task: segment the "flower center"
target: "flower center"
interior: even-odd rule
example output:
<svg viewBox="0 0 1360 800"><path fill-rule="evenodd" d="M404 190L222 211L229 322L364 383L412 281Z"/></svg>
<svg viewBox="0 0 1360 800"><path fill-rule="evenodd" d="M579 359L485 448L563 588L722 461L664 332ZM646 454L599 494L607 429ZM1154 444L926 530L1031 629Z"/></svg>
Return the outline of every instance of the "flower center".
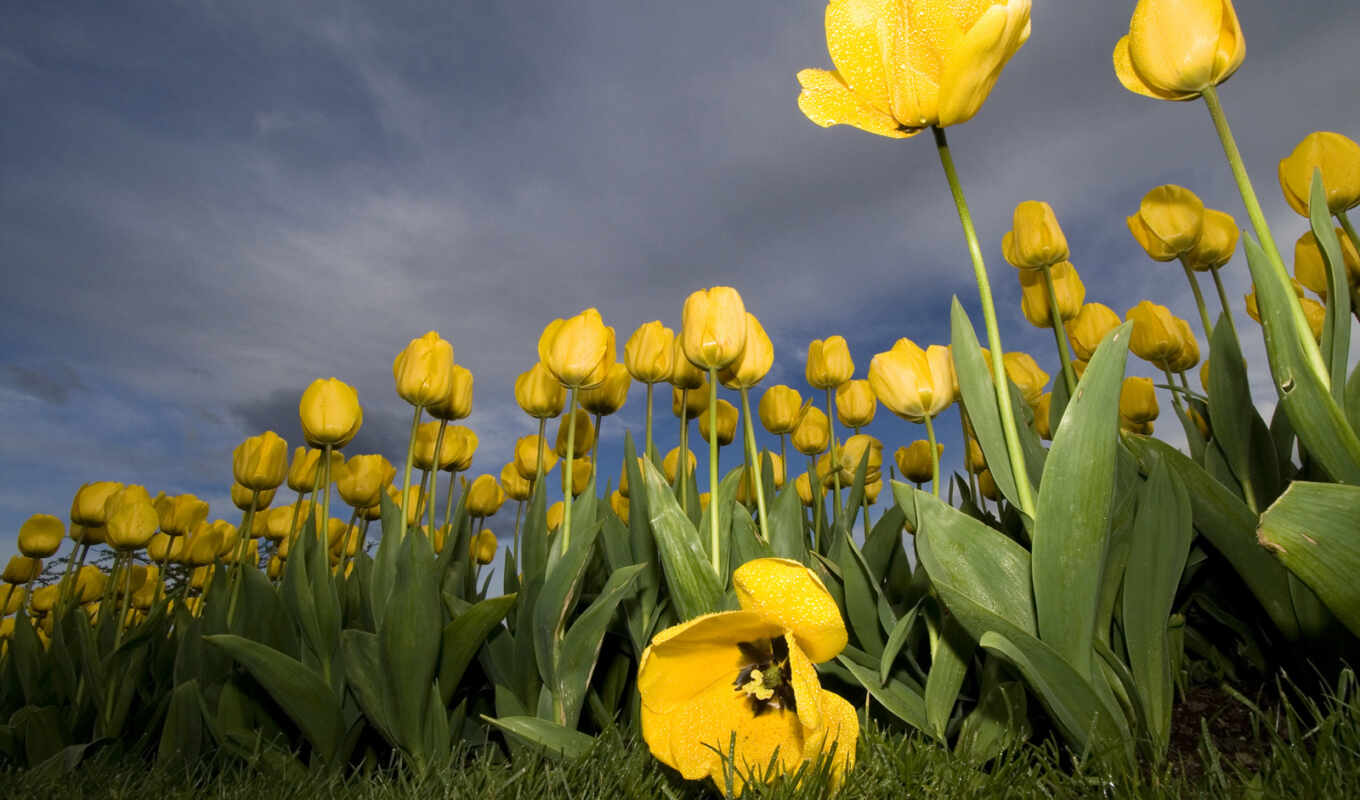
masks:
<svg viewBox="0 0 1360 800"><path fill-rule="evenodd" d="M785 709L796 712L796 699L789 679L790 675L787 644L782 636L776 639L737 643L745 663L732 683L737 691L744 694L751 705L753 714L757 716L766 711Z"/></svg>

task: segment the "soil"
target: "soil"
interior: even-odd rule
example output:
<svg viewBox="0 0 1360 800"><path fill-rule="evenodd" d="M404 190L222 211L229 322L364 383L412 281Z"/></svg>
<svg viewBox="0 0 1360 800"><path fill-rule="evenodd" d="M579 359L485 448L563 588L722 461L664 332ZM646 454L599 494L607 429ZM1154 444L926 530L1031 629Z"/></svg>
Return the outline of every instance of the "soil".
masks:
<svg viewBox="0 0 1360 800"><path fill-rule="evenodd" d="M1218 686L1199 686L1190 688L1172 709L1171 739L1168 757L1174 769L1193 781L1202 777L1206 767L1206 753L1202 746L1205 730L1225 769L1231 765L1247 773L1255 772L1268 756L1272 738L1264 727L1265 723L1250 708ZM1271 709L1265 709L1266 714L1271 714Z"/></svg>

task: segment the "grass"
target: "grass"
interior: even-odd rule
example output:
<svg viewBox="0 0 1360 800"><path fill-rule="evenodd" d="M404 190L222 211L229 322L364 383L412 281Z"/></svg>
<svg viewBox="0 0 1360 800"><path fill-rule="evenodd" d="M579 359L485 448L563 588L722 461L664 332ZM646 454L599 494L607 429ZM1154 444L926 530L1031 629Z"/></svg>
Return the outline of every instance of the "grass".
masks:
<svg viewBox="0 0 1360 800"><path fill-rule="evenodd" d="M1225 700L1251 707L1245 716L1255 746L1250 754L1221 750L1213 714L1201 717L1201 735L1193 748L1182 749L1165 767L1121 776L1092 776L1063 759L1055 745L1028 745L1011 751L980 769L922 737L870 727L861 738L856 767L848 776L840 798L1083 798L1344 798L1360 784L1360 702L1356 697L1354 676L1347 671L1335 690L1321 701L1302 696L1287 684L1264 712L1245 698ZM193 770L152 768L106 748L66 774L0 770L0 795L9 800L51 797L220 800L323 797L351 800L466 798L573 798L593 800L714 798L720 796L709 783L688 783L653 759L637 738L605 734L589 755L575 762L523 754L513 763L496 749L454 752L448 765L420 782L395 769L341 776L302 773L286 776L244 763L207 764ZM804 781L754 787L747 796L764 799L825 797L825 778L812 773Z"/></svg>

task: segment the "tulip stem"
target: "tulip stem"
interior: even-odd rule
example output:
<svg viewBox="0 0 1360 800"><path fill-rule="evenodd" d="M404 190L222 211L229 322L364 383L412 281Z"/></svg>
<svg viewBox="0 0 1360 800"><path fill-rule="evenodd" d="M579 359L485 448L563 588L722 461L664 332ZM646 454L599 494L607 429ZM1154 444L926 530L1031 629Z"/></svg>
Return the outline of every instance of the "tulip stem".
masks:
<svg viewBox="0 0 1360 800"><path fill-rule="evenodd" d="M1218 266L1210 269L1213 278L1223 311L1229 326L1233 334L1234 340L1240 341L1228 300L1220 275ZM1210 340L1210 345L1212 345L1212 340Z"/></svg>
<svg viewBox="0 0 1360 800"><path fill-rule="evenodd" d="M1207 86L1201 93L1207 106L1247 212L1260 244L1272 266L1274 275L1290 308L1296 341L1316 374L1322 379L1325 385L1330 386L1330 373L1322 359L1321 352L1296 296L1294 294L1291 281L1248 176L1244 163L1217 95L1215 86Z"/></svg>
<svg viewBox="0 0 1360 800"><path fill-rule="evenodd" d="M809 492L813 499L813 547L815 552L822 553L822 538L823 519L825 511L825 505L821 483L815 469L815 457L808 455L808 468Z"/></svg>
<svg viewBox="0 0 1360 800"><path fill-rule="evenodd" d="M73 565L76 559L77 550L81 549L81 544L73 539L73 544L72 549L68 555L67 563L59 587L58 601L55 605L55 612L59 618L61 613L64 609L65 601L68 590L68 579L72 572Z"/></svg>
<svg viewBox="0 0 1360 800"><path fill-rule="evenodd" d="M517 510L513 532L513 550L516 567L520 569L520 527L522 512L526 501L520 500L517 505Z"/></svg>
<svg viewBox="0 0 1360 800"><path fill-rule="evenodd" d="M399 542L404 541L407 529L408 512L405 506L409 503L409 493L414 456L414 451L418 429L423 408L416 404L414 411L409 437L403 473L402 504L402 511L399 524Z"/></svg>
<svg viewBox="0 0 1360 800"><path fill-rule="evenodd" d="M428 514L427 533L432 543L435 533L435 510L437 502L437 475L441 465L442 443L448 423L446 419L441 419L435 441L432 459L433 463L428 484Z"/></svg>
<svg viewBox="0 0 1360 800"><path fill-rule="evenodd" d="M646 386L645 411L645 453L648 461L654 461L653 424L653 384L649 382Z"/></svg>
<svg viewBox="0 0 1360 800"><path fill-rule="evenodd" d="M575 414L577 409L578 390L575 386L570 389L569 413L565 420L568 426L567 452L565 458L564 514L561 529L562 542L560 552L564 555L568 550L570 539L573 498L575 493L573 466L576 432ZM558 702L554 694L554 703Z"/></svg>
<svg viewBox="0 0 1360 800"><path fill-rule="evenodd" d="M125 581L116 625L114 648L116 650L121 643L128 612L128 608L132 591L131 581L132 553L123 554L124 563L121 577Z"/></svg>
<svg viewBox="0 0 1360 800"><path fill-rule="evenodd" d="M761 540L767 543L769 539L767 512L761 474L761 456L757 448L751 416L749 402L749 389L743 385L740 390L742 413L750 473L756 497Z"/></svg>
<svg viewBox="0 0 1360 800"><path fill-rule="evenodd" d="M978 287L990 351L993 383L1012 472L1017 492L1017 500L1021 510L1032 518L1035 514L1033 493L1009 394L1009 384L1005 370L1002 347L991 289L978 238L947 142L944 129L934 125L933 130L939 156L950 187L968 247Z"/></svg>
<svg viewBox="0 0 1360 800"><path fill-rule="evenodd" d="M591 448L587 457L594 461L600 445L600 439L602 420L602 414L596 413L594 421L594 437Z"/></svg>
<svg viewBox="0 0 1360 800"><path fill-rule="evenodd" d="M1194 272L1190 267L1184 254L1179 259L1187 279L1191 287L1206 335L1206 342L1212 342L1213 324L1209 316L1204 298Z"/></svg>
<svg viewBox="0 0 1360 800"><path fill-rule="evenodd" d="M830 445L829 450L830 468L833 479L833 521L838 524L842 517L841 496L840 469L837 444L834 428L836 419L836 411L833 403L832 389L827 388L826 393L828 428Z"/></svg>
<svg viewBox="0 0 1360 800"><path fill-rule="evenodd" d="M784 433L779 434L780 450L781 462L785 467L787 476L787 471L788 463L786 449L786 441L787 437Z"/></svg>
<svg viewBox="0 0 1360 800"><path fill-rule="evenodd" d="M451 520L455 484L457 473L451 469L446 494L446 504L443 517L443 525L447 526L451 525L450 518ZM431 480L432 486L435 481Z"/></svg>
<svg viewBox="0 0 1360 800"><path fill-rule="evenodd" d="M688 472L689 471L688 458L689 451L687 444L688 422L687 416L688 406L688 389L681 389L679 450L677 454L677 463L676 478L679 489L679 505L688 517L687 496Z"/></svg>
<svg viewBox="0 0 1360 800"><path fill-rule="evenodd" d="M932 469L932 493L936 498L940 497L939 455L937 446L937 442L931 415L925 413L924 418L930 450Z"/></svg>
<svg viewBox="0 0 1360 800"><path fill-rule="evenodd" d="M227 623L229 630L234 619L240 591L240 585L243 581L243 562L255 511L259 496L259 490L253 490L251 500L248 509L244 512L241 527L238 531L238 544L235 562L230 581L230 597L228 606Z"/></svg>
<svg viewBox="0 0 1360 800"><path fill-rule="evenodd" d="M1358 252L1360 252L1360 235L1349 220L1348 215L1345 211L1341 211L1336 216L1341 224L1342 228Z"/></svg>
<svg viewBox="0 0 1360 800"><path fill-rule="evenodd" d="M1050 305L1050 324L1054 334L1062 366L1062 371L1069 398L1075 396L1077 381L1076 375L1071 363L1072 357L1061 315L1054 282L1050 266L1046 265L1041 268L1045 281L1046 291Z"/></svg>
<svg viewBox="0 0 1360 800"><path fill-rule="evenodd" d="M708 370L709 392L708 418L709 424L709 445L710 455L709 468L710 516L710 558L714 573L725 586L725 579L721 569L719 516L721 509L717 492L718 486L719 433L718 428L717 389L717 369L710 366Z"/></svg>

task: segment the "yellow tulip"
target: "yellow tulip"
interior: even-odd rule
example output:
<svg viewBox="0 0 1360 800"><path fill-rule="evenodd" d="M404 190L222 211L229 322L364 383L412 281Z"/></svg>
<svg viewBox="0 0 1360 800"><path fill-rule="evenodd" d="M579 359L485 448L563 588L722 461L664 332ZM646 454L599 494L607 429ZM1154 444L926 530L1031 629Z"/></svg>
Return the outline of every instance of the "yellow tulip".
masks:
<svg viewBox="0 0 1360 800"><path fill-rule="evenodd" d="M762 424L769 433L776 435L791 433L797 425L801 415L803 402L800 394L794 389L783 384L770 387L763 394L758 404L757 411Z"/></svg>
<svg viewBox="0 0 1360 800"><path fill-rule="evenodd" d="M815 388L824 390L834 389L852 378L854 371L854 364L851 358L846 340L842 336L836 335L823 340L813 340L809 346L806 367L806 378L809 384Z"/></svg>
<svg viewBox="0 0 1360 800"><path fill-rule="evenodd" d="M53 610L61 592L61 586L55 583L34 590L29 597L30 608L36 613L47 614ZM14 592L21 598L23 597L22 590ZM11 596L7 605L14 602L12 594Z"/></svg>
<svg viewBox="0 0 1360 800"><path fill-rule="evenodd" d="M1185 256L1185 262L1193 271L1208 271L1222 266L1231 260L1236 248L1240 234L1240 230L1232 216L1221 211L1205 208L1201 235L1194 247Z"/></svg>
<svg viewBox="0 0 1360 800"><path fill-rule="evenodd" d="M772 344L762 325L755 316L746 312L746 327L744 347L736 360L719 370L718 377L723 386L732 389L748 388L755 385L764 378L772 366L774 357Z"/></svg>
<svg viewBox="0 0 1360 800"><path fill-rule="evenodd" d="M681 450L677 447L669 451L663 459L662 470L668 483L673 484L676 479L677 469ZM687 475L696 471L697 461L694 452L686 448Z"/></svg>
<svg viewBox="0 0 1360 800"><path fill-rule="evenodd" d="M1249 316L1259 324L1261 321L1254 283L1252 286L1252 291L1245 296L1246 306L1246 310ZM1294 292L1301 301L1305 298L1304 291L1304 286L1296 279L1291 281Z"/></svg>
<svg viewBox="0 0 1360 800"><path fill-rule="evenodd" d="M353 508L360 509L379 504L384 487L390 484L395 476L395 467L383 456L378 454L352 456L340 471L336 484L342 500Z"/></svg>
<svg viewBox="0 0 1360 800"><path fill-rule="evenodd" d="M1157 419L1159 411L1154 382L1150 378L1131 376L1124 379L1121 389L1118 405L1119 415L1123 421L1138 426Z"/></svg>
<svg viewBox="0 0 1360 800"><path fill-rule="evenodd" d="M1042 270L1022 270L1019 274L1022 291L1022 313L1032 325L1042 328L1052 328L1051 307ZM1065 261L1052 266L1050 270L1062 322L1073 319L1079 312L1085 297L1085 287L1072 263Z"/></svg>
<svg viewBox="0 0 1360 800"><path fill-rule="evenodd" d="M849 436L842 445L837 459L841 472L842 485L848 486L853 483L855 473L867 454L866 483L879 479L882 467L882 441L866 433Z"/></svg>
<svg viewBox="0 0 1360 800"><path fill-rule="evenodd" d="M611 508L619 518L625 525L629 523L630 499L619 490L614 490L609 497L609 503Z"/></svg>
<svg viewBox="0 0 1360 800"><path fill-rule="evenodd" d="M64 525L57 517L45 514L34 514L20 526L17 543L20 552L25 556L36 558L46 558L57 552L65 535Z"/></svg>
<svg viewBox="0 0 1360 800"><path fill-rule="evenodd" d="M1031 408L1037 405L1050 376L1040 368L1033 357L1023 352L1004 353L1003 361L1008 378L1016 385L1025 401Z"/></svg>
<svg viewBox="0 0 1360 800"><path fill-rule="evenodd" d="M105 523L105 501L123 487L122 483L108 481L82 484L73 499L70 512L70 518L74 524L86 527L102 527ZM75 533L73 529L72 533L73 539Z"/></svg>
<svg viewBox="0 0 1360 800"><path fill-rule="evenodd" d="M475 536L470 543L470 554L477 564L484 565L492 563L496 555L498 544L495 534L490 529L484 529Z"/></svg>
<svg viewBox="0 0 1360 800"><path fill-rule="evenodd" d="M120 552L128 552L143 548L156 532L159 524L159 516L146 489L138 485L129 485L108 498L106 502L106 539L109 545Z"/></svg>
<svg viewBox="0 0 1360 800"><path fill-rule="evenodd" d="M703 413L708 408L709 392L709 386L706 380L701 380L700 386L685 391L673 386L672 391L672 402L671 406L673 415L679 418L683 407L686 419L693 419Z"/></svg>
<svg viewBox="0 0 1360 800"><path fill-rule="evenodd" d="M1138 213L1127 218L1127 224L1132 235L1152 259L1159 261L1170 261L1190 253L1201 238L1204 226L1205 208L1201 200L1191 191L1183 187L1168 184L1155 188L1147 193L1141 201Z"/></svg>
<svg viewBox="0 0 1360 800"><path fill-rule="evenodd" d="M21 555L16 555L11 557L7 565L0 576L0 580L10 584L26 584L41 574L43 565L42 559L29 557Z"/></svg>
<svg viewBox="0 0 1360 800"><path fill-rule="evenodd" d="M719 446L726 446L732 442L734 438L739 417L738 409L731 403L719 397L717 408L716 419L717 439ZM698 416L700 434L705 442L710 441L710 418L711 414L706 412Z"/></svg>
<svg viewBox="0 0 1360 800"><path fill-rule="evenodd" d="M795 448L801 453L808 456L812 456L822 453L828 448L830 440L829 420L826 414L814 406L809 406L800 419L792 434L792 442Z"/></svg>
<svg viewBox="0 0 1360 800"><path fill-rule="evenodd" d="M457 454L458 444L456 435L449 435L452 427L445 424L442 440L440 436L441 421L431 421L418 425L412 454L414 467L422 470L447 469L453 462ZM439 452L435 452L437 443Z"/></svg>
<svg viewBox="0 0 1360 800"><path fill-rule="evenodd" d="M1101 303L1088 303L1083 305L1074 318L1064 324L1075 356L1081 361L1089 361L1099 344L1108 333L1121 324L1120 318L1113 310Z"/></svg>
<svg viewBox="0 0 1360 800"><path fill-rule="evenodd" d="M299 403L299 413L304 439L313 446L320 447L327 445L342 447L354 438L362 424L363 416L355 388L333 377L313 381L303 393Z"/></svg>
<svg viewBox="0 0 1360 800"><path fill-rule="evenodd" d="M79 544L91 546L104 543L106 538L106 531L104 525L92 526L84 526L73 523L69 533L70 538Z"/></svg>
<svg viewBox="0 0 1360 800"><path fill-rule="evenodd" d="M450 393L453 376L454 352L452 345L435 331L430 331L421 337L413 340L394 358L393 373L397 394L412 405L425 408L438 404Z"/></svg>
<svg viewBox="0 0 1360 800"><path fill-rule="evenodd" d="M589 308L568 319L557 319L546 326L538 341L538 352L540 360L562 385L571 388L588 388L599 385L608 375L609 367L616 362L615 332L612 327L605 326L598 309Z"/></svg>
<svg viewBox="0 0 1360 800"><path fill-rule="evenodd" d="M209 505L192 494L182 494L165 499L165 503L158 507L160 530L170 536L181 536L187 534L199 523L205 520L209 513Z"/></svg>
<svg viewBox="0 0 1360 800"><path fill-rule="evenodd" d="M542 471L546 474L554 468L557 460L557 456L554 447L548 446L545 441L540 448L540 440L537 434L518 438L515 447L515 466L521 476L528 480L534 479L538 473L538 458L541 450L543 457Z"/></svg>
<svg viewBox="0 0 1360 800"><path fill-rule="evenodd" d="M835 402L837 417L841 424L849 428L856 429L867 426L875 417L877 404L875 396L867 379L846 381L835 390Z"/></svg>
<svg viewBox="0 0 1360 800"><path fill-rule="evenodd" d="M234 482L230 488L230 496L235 507L240 510L245 511L249 509L253 503L257 511L267 508L271 505L277 490L266 490L258 493Z"/></svg>
<svg viewBox="0 0 1360 800"><path fill-rule="evenodd" d="M796 491L802 504L807 507L813 507L815 500L812 491L809 475L805 472L796 477L794 484Z"/></svg>
<svg viewBox="0 0 1360 800"><path fill-rule="evenodd" d="M1311 332L1315 340L1321 341L1326 311L1325 306L1312 298L1302 298L1300 303Z"/></svg>
<svg viewBox="0 0 1360 800"><path fill-rule="evenodd" d="M962 3L945 0L919 0L909 3L880 0L832 0L826 8L825 23L828 48L835 70L804 69L797 74L802 90L797 102L808 119L823 127L844 123L883 136L903 139L931 126L947 127L968 121L980 110L1006 63L1030 36L1030 0L996 0Z"/></svg>
<svg viewBox="0 0 1360 800"><path fill-rule="evenodd" d="M593 474L593 462L588 458L582 457L573 460L570 477L567 472L567 464L565 460L561 461L561 485L564 492L570 490L574 497L580 495L587 487Z"/></svg>
<svg viewBox="0 0 1360 800"><path fill-rule="evenodd" d="M1052 392L1042 394L1039 401L1034 408L1034 428L1042 440L1052 440L1051 419L1051 410Z"/></svg>
<svg viewBox="0 0 1360 800"><path fill-rule="evenodd" d="M603 382L596 386L583 390L580 397L581 408L588 412L605 416L610 415L620 410L626 402L631 382L631 376L625 365L617 362L610 365Z"/></svg>
<svg viewBox="0 0 1360 800"><path fill-rule="evenodd" d="M156 591L159 586L164 593L159 568L153 564L138 568L141 574L141 581L131 596L130 601L133 608L143 611L149 610L152 606L156 596Z"/></svg>
<svg viewBox="0 0 1360 800"><path fill-rule="evenodd" d="M405 513L408 528L416 527L421 517L421 513L424 509L425 493L423 486L412 485L403 500L402 492L398 487L388 486L386 490L393 504Z"/></svg>
<svg viewBox="0 0 1360 800"><path fill-rule="evenodd" d="M1174 318L1179 332L1180 348L1176 356L1171 359L1168 366L1173 373L1181 373L1193 368L1199 363L1200 355L1197 339L1188 322L1182 318Z"/></svg>
<svg viewBox="0 0 1360 800"><path fill-rule="evenodd" d="M979 491L982 496L995 502L1000 502L1001 496L993 476L989 469L985 469L977 474L977 479Z"/></svg>
<svg viewBox="0 0 1360 800"><path fill-rule="evenodd" d="M1207 394L1209 390L1209 367L1210 359L1205 358L1201 364L1199 372L1199 378L1202 388L1205 392Z"/></svg>
<svg viewBox="0 0 1360 800"><path fill-rule="evenodd" d="M740 294L732 287L719 286L693 292L686 300L683 307L680 339L685 357L695 366L704 370L725 368L740 358L745 345L748 323L745 308Z"/></svg>
<svg viewBox="0 0 1360 800"><path fill-rule="evenodd" d="M557 501L547 508L546 515L546 521L549 531L554 531L560 527L564 518L565 508L563 501Z"/></svg>
<svg viewBox="0 0 1360 800"><path fill-rule="evenodd" d="M543 363L539 362L516 379L514 390L516 401L524 411L532 417L539 419L553 418L561 414L566 402L566 394L562 385Z"/></svg>
<svg viewBox="0 0 1360 800"><path fill-rule="evenodd" d="M980 445L975 438L970 437L967 442L967 448L965 460L965 465L970 472L977 474L987 469L985 457L981 449Z"/></svg>
<svg viewBox="0 0 1360 800"><path fill-rule="evenodd" d="M1013 266L1024 271L1035 270L1065 262L1069 259L1069 248L1066 238L1050 205L1040 201L1025 201L1018 204L1013 213L1013 228L1004 235L1002 245L1004 258Z"/></svg>
<svg viewBox="0 0 1360 800"><path fill-rule="evenodd" d="M587 454L591 451L594 444L596 433L591 421L589 413L578 408L574 416L574 448L573 457L579 458ZM573 427L571 418L564 417L559 424L554 448L557 455L562 458L566 458L568 451L568 442L571 437Z"/></svg>
<svg viewBox="0 0 1360 800"><path fill-rule="evenodd" d="M900 473L908 480L918 484L926 482L932 479L934 472L930 449L930 443L926 440L918 440L907 446L898 448L895 454L895 462ZM936 458L943 454L943 445L937 444Z"/></svg>
<svg viewBox="0 0 1360 800"><path fill-rule="evenodd" d="M319 470L324 450L301 447L297 447L289 464L286 481L289 488L298 492L309 492L315 490L321 483L326 475ZM331 466L333 474L343 468L344 459L342 454L332 451L331 456Z"/></svg>
<svg viewBox="0 0 1360 800"><path fill-rule="evenodd" d="M465 426L457 425L450 425L445 431L445 444L452 450L446 453L441 446L441 457L447 456L450 461L441 464L440 469L449 472L462 472L469 469L479 446L479 438L473 430Z"/></svg>
<svg viewBox="0 0 1360 800"><path fill-rule="evenodd" d="M497 482L495 477L489 474L483 474L474 479L468 488L466 505L469 516L476 518L484 518L494 515L500 508L506 498L505 493Z"/></svg>
<svg viewBox="0 0 1360 800"><path fill-rule="evenodd" d="M1242 29L1230 0L1139 0L1131 20L1129 34L1119 40L1113 52L1114 69L1119 80L1128 91L1163 100L1188 100L1228 79L1242 63L1245 55L1245 44Z"/></svg>
<svg viewBox="0 0 1360 800"><path fill-rule="evenodd" d="M450 421L464 419L471 415L472 407L474 378L469 369L455 363L453 366L449 392L438 402L426 409L436 419Z"/></svg>
<svg viewBox="0 0 1360 800"><path fill-rule="evenodd" d="M1132 307L1126 314L1124 319L1133 321L1134 325L1130 342L1130 348L1135 355L1157 366L1165 365L1177 354L1180 347L1180 333L1173 314L1164 306L1145 300Z"/></svg>
<svg viewBox="0 0 1360 800"><path fill-rule="evenodd" d="M267 575L269 579L277 581L282 577L286 562L284 558L276 554L270 558L267 568Z"/></svg>
<svg viewBox="0 0 1360 800"><path fill-rule="evenodd" d="M953 400L953 366L950 351L945 347L934 344L923 350L909 339L903 338L897 341L889 351L875 355L870 364L868 379L879 401L892 412L910 421L921 422L928 416L934 417L949 407Z"/></svg>
<svg viewBox="0 0 1360 800"><path fill-rule="evenodd" d="M651 384L669 380L673 372L675 353L675 339L674 332L659 321L653 321L644 324L638 328L625 344L624 355L625 366L632 377L642 383Z"/></svg>
<svg viewBox="0 0 1360 800"><path fill-rule="evenodd" d="M669 381L676 390L696 390L704 386L706 379L705 372L689 361L684 352L682 336L676 336L673 347L672 370Z"/></svg>
<svg viewBox="0 0 1360 800"><path fill-rule="evenodd" d="M1324 257L1313 232L1309 229L1296 241L1294 267L1295 277L1299 283L1325 299L1328 292L1328 280ZM1336 233L1341 245L1342 259L1349 276L1349 281L1353 291L1360 286L1360 254L1354 244L1341 228L1336 228Z"/></svg>
<svg viewBox="0 0 1360 800"><path fill-rule="evenodd" d="M162 532L155 535L149 541L146 548L148 558L159 563L168 560L180 561L184 545L187 540L186 536L170 536Z"/></svg>
<svg viewBox="0 0 1360 800"><path fill-rule="evenodd" d="M499 481L507 497L516 501L523 501L530 498L532 491L531 480L521 475L513 461L505 465L500 474Z"/></svg>
<svg viewBox="0 0 1360 800"><path fill-rule="evenodd" d="M1341 134L1330 132L1315 132L1305 137L1287 158L1281 160L1278 169L1279 180L1286 200L1292 209L1307 218L1314 170L1320 169L1330 216L1335 215L1360 205L1360 144Z"/></svg>
<svg viewBox="0 0 1360 800"><path fill-rule="evenodd" d="M262 434L245 439L233 452L233 472L236 482L253 490L275 489L282 484L287 473L287 442L272 431L267 431Z"/></svg>

